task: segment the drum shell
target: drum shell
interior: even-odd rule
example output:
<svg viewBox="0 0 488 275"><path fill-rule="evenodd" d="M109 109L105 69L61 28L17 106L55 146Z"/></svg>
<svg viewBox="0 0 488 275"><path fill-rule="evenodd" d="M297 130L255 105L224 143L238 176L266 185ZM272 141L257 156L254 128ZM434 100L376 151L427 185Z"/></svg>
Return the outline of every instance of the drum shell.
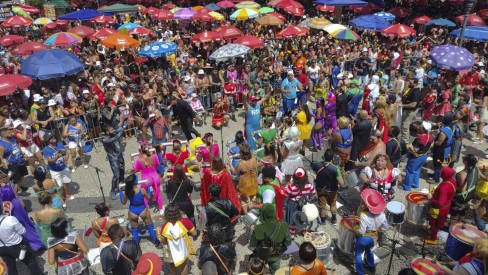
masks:
<svg viewBox="0 0 488 275"><path fill-rule="evenodd" d="M488 234L478 230L477 226L470 224L466 224L459 222L455 222L450 224L449 231L449 235L444 248L446 255L452 259L456 261L458 260L466 254L472 251L475 243L478 239L487 238Z"/></svg>
<svg viewBox="0 0 488 275"><path fill-rule="evenodd" d="M411 223L418 225L423 225L426 220L427 222L427 212L429 205L429 204L424 203L420 203L418 204L411 201L407 199L407 203L406 220Z"/></svg>
<svg viewBox="0 0 488 275"><path fill-rule="evenodd" d="M253 209L249 211L248 210L247 214L242 217L242 221L247 228L253 229L254 225L255 225L258 223L259 219L259 212L255 209Z"/></svg>
<svg viewBox="0 0 488 275"><path fill-rule="evenodd" d="M393 225L400 224L404 223L405 219L405 208L403 204L400 204L404 207L398 212L394 212L389 210L388 204L393 203L394 201L387 203L387 217L388 223Z"/></svg>
<svg viewBox="0 0 488 275"><path fill-rule="evenodd" d="M468 244L463 242L458 239L451 233L450 233L447 240L444 248L446 255L450 257L453 260L457 261L468 253L472 251L474 246L472 244Z"/></svg>
<svg viewBox="0 0 488 275"><path fill-rule="evenodd" d="M341 225L339 228L339 234L337 242L338 247L341 251L346 253L349 254L354 254L354 248L356 237L356 233L352 230L345 228L341 221ZM354 219L355 224L359 226L359 217L355 216L351 216L353 217L347 217L350 219Z"/></svg>
<svg viewBox="0 0 488 275"><path fill-rule="evenodd" d="M359 176L357 175L356 170L352 170L344 173L344 181L346 186L353 188L357 186L359 182Z"/></svg>
<svg viewBox="0 0 488 275"><path fill-rule="evenodd" d="M316 248L317 257L326 267L332 258L333 258L332 249L331 247L326 247L324 248Z"/></svg>

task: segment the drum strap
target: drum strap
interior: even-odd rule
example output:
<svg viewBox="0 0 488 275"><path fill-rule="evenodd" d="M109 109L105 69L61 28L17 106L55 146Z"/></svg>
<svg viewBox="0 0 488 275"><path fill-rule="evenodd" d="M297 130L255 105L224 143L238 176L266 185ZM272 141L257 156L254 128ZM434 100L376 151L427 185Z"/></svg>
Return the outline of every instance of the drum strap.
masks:
<svg viewBox="0 0 488 275"><path fill-rule="evenodd" d="M209 202L208 205L214 210L221 215L228 218L230 217L224 212L213 204L214 203Z"/></svg>

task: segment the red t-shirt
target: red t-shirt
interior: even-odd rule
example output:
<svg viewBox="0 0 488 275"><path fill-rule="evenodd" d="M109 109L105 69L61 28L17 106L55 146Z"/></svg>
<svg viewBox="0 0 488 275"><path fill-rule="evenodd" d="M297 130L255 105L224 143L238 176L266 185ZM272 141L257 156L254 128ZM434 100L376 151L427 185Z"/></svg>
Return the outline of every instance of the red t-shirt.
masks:
<svg viewBox="0 0 488 275"><path fill-rule="evenodd" d="M226 93L234 93L236 90L236 85L232 83L228 84L225 84L224 87Z"/></svg>

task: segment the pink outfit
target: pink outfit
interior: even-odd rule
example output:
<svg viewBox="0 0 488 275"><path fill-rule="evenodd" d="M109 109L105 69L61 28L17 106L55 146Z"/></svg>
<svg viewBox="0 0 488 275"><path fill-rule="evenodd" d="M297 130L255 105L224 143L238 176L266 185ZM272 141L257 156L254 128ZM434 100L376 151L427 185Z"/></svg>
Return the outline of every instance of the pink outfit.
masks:
<svg viewBox="0 0 488 275"><path fill-rule="evenodd" d="M153 154L152 156L154 160L153 166L148 166L143 164L144 160L140 158L136 160L133 164L133 168L136 173L141 171L141 180L147 180L149 184L142 184L141 187L145 188L149 194L148 187L151 186L154 194L153 201L157 201L158 208L160 211L163 207L163 199L161 193L161 179L155 167L159 166L160 164L159 160L156 154ZM148 200L144 199L146 206L148 206Z"/></svg>
<svg viewBox="0 0 488 275"><path fill-rule="evenodd" d="M203 105L202 104L199 100L193 101L195 100L190 100L189 103L192 109L195 111L204 109Z"/></svg>
<svg viewBox="0 0 488 275"><path fill-rule="evenodd" d="M203 147L201 148L200 149L200 153L202 156L202 162L203 172L210 171L211 166L210 159L210 153L207 147ZM219 154L219 148L218 144L213 144L212 146L212 150L213 156L218 156Z"/></svg>

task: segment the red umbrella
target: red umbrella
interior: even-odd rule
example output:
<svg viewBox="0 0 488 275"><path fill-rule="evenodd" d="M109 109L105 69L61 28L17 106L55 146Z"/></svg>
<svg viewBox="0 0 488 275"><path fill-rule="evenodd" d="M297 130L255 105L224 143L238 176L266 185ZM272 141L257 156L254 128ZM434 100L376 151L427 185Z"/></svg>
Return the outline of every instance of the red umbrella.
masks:
<svg viewBox="0 0 488 275"><path fill-rule="evenodd" d="M212 30L216 32L217 32L221 35L223 39L230 39L237 38L243 35L243 32L239 29L234 26L230 25L222 25Z"/></svg>
<svg viewBox="0 0 488 275"><path fill-rule="evenodd" d="M74 33L84 38L89 36L95 33L95 30L89 27L85 26L77 26L72 28L71 28L67 31L73 33Z"/></svg>
<svg viewBox="0 0 488 275"><path fill-rule="evenodd" d="M169 20L173 18L174 16L174 15L171 11L167 10L160 10L160 12L159 13L155 15L155 19L157 19L161 21L165 20Z"/></svg>
<svg viewBox="0 0 488 275"><path fill-rule="evenodd" d="M284 11L292 15L297 16L303 16L304 14L303 10L299 8L295 7L287 7L283 8Z"/></svg>
<svg viewBox="0 0 488 275"><path fill-rule="evenodd" d="M215 19L210 15L206 13L203 13L199 12L193 15L192 15L190 19L194 21L211 22L215 21Z"/></svg>
<svg viewBox="0 0 488 275"><path fill-rule="evenodd" d="M191 42L210 42L215 40L219 40L223 37L220 34L214 31L205 31L198 34L197 34L190 39Z"/></svg>
<svg viewBox="0 0 488 275"><path fill-rule="evenodd" d="M368 3L367 5L363 6L349 6L349 9L357 13L362 14L372 14L374 11L379 9L378 6L374 5L375 4Z"/></svg>
<svg viewBox="0 0 488 275"><path fill-rule="evenodd" d="M167 3L161 6L162 9L169 9L167 10L177 7L176 5L170 2Z"/></svg>
<svg viewBox="0 0 488 275"><path fill-rule="evenodd" d="M7 27L17 27L28 26L32 24L32 20L28 18L21 16L12 16L8 18L2 23L2 26Z"/></svg>
<svg viewBox="0 0 488 275"><path fill-rule="evenodd" d="M408 16L409 14L410 16L410 10L402 7L396 7L394 8L389 10L388 12L389 12L400 18L403 18Z"/></svg>
<svg viewBox="0 0 488 275"><path fill-rule="evenodd" d="M67 25L65 24L61 24L57 22L53 22L49 23L42 28L43 31L50 32L59 31L63 31L67 30Z"/></svg>
<svg viewBox="0 0 488 275"><path fill-rule="evenodd" d="M233 42L236 44L240 44L254 49L255 48L259 48L263 46L264 45L264 41L260 38L252 35L245 35L238 38Z"/></svg>
<svg viewBox="0 0 488 275"><path fill-rule="evenodd" d="M309 31L307 28L298 26L289 26L287 27L276 34L276 38L289 37L303 36L307 34Z"/></svg>
<svg viewBox="0 0 488 275"><path fill-rule="evenodd" d="M217 1L217 5L221 8L225 9L230 8L232 8L236 5L233 2L226 0L218 2Z"/></svg>
<svg viewBox="0 0 488 275"><path fill-rule="evenodd" d="M6 74L8 75L4 75L0 76L0 96L5 96L11 94L16 91L17 91L18 88L23 89L25 89L31 85L32 85L32 79L29 77L18 74Z"/></svg>
<svg viewBox="0 0 488 275"><path fill-rule="evenodd" d="M143 36L154 35L154 32L151 30L141 27L137 27L132 29L127 33L132 35L134 34Z"/></svg>
<svg viewBox="0 0 488 275"><path fill-rule="evenodd" d="M97 31L91 36L89 37L92 39L101 39L105 38L110 35L113 34L117 33L117 30L110 28L102 28Z"/></svg>
<svg viewBox="0 0 488 275"><path fill-rule="evenodd" d="M334 10L334 6L333 6L320 5L316 6L316 9L323 12L334 12L335 8Z"/></svg>
<svg viewBox="0 0 488 275"><path fill-rule="evenodd" d="M24 4L22 5L18 5L18 7L22 9L28 13L31 14L36 14L40 13L39 9L33 6L28 5Z"/></svg>
<svg viewBox="0 0 488 275"><path fill-rule="evenodd" d="M144 9L143 13L146 14L153 15L159 13L160 10L157 8L153 7L149 7L145 9Z"/></svg>
<svg viewBox="0 0 488 275"><path fill-rule="evenodd" d="M5 35L7 36L0 37L0 44L3 46L8 46L12 45L16 43L24 42L25 41L25 37L16 35Z"/></svg>
<svg viewBox="0 0 488 275"><path fill-rule="evenodd" d="M475 14L468 14L467 25L476 26L484 26L486 25L483 19L479 16ZM463 23L465 15L460 15L455 18L455 21L459 23Z"/></svg>
<svg viewBox="0 0 488 275"><path fill-rule="evenodd" d="M22 44L14 48L11 52L14 55L21 55L23 56L38 52L47 49L51 48L50 47L44 44L39 42L30 41Z"/></svg>
<svg viewBox="0 0 488 275"><path fill-rule="evenodd" d="M481 9L483 10L479 10L478 13L482 18L487 19L488 19L488 9Z"/></svg>
<svg viewBox="0 0 488 275"><path fill-rule="evenodd" d="M273 3L275 7L282 8L290 7L294 7L302 9L304 8L303 5L296 1L292 0L282 0L277 2L275 0L276 4ZM271 6L273 5L271 5L273 1L272 1L267 4Z"/></svg>
<svg viewBox="0 0 488 275"><path fill-rule="evenodd" d="M206 8L201 9L199 12L202 13L208 13L213 11L213 10Z"/></svg>
<svg viewBox="0 0 488 275"><path fill-rule="evenodd" d="M278 18L284 22L286 21L285 15L284 17L282 14L281 14L277 12L274 12L267 14L270 15L274 16Z"/></svg>
<svg viewBox="0 0 488 275"><path fill-rule="evenodd" d="M90 21L93 22L101 24L110 24L115 23L115 21L112 17L103 15L102 16L98 16L91 19Z"/></svg>
<svg viewBox="0 0 488 275"><path fill-rule="evenodd" d="M420 25L423 25L433 20L430 17L426 16L420 16L422 17L418 17L412 20L412 22Z"/></svg>
<svg viewBox="0 0 488 275"><path fill-rule="evenodd" d="M381 33L382 35L392 37L407 37L416 33L416 31L412 28L402 24L396 24L382 30Z"/></svg>

